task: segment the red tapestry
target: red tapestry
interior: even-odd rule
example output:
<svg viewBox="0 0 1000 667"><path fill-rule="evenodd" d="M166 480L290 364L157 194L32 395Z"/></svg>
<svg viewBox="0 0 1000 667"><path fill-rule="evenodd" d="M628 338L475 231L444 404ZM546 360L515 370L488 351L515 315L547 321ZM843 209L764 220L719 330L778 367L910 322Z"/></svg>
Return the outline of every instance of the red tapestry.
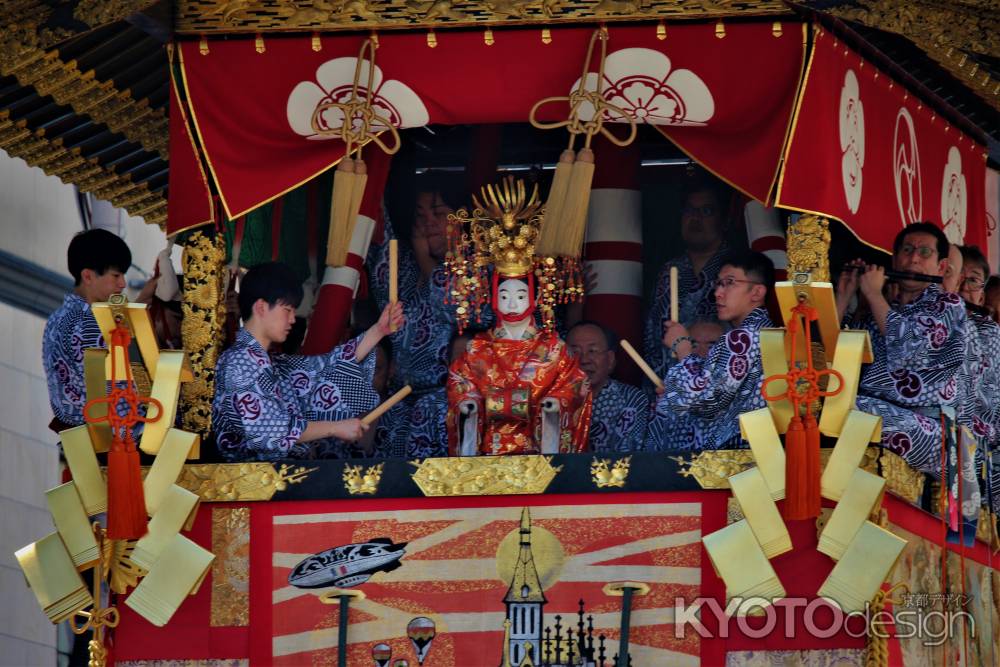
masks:
<svg viewBox="0 0 1000 667"><path fill-rule="evenodd" d="M952 242L974 244L986 249L985 149L900 86L826 31L817 30L812 57L777 196L778 206L826 215L843 221L865 242L886 250L902 226L925 219L940 225Z"/></svg>
<svg viewBox="0 0 1000 667"><path fill-rule="evenodd" d="M672 622L675 597L691 599L700 593L702 580L702 505L694 502L572 505L535 497L529 506L513 497L509 505L427 508L309 514L276 512L273 519L270 665L330 664L336 660L338 607L320 604L316 595L333 586L363 590L366 599L351 601L348 655L349 665L383 664L373 660L374 652L437 667L502 664L505 649L512 665L522 663L530 642L535 665L546 653L554 663L557 633L561 640L562 662L567 660L570 642L578 658L581 627L584 646L598 650L602 635L608 662L618 649L621 597L610 597L601 590L608 581L637 581L649 584L651 591L633 602L629 651L635 665L699 665L700 639L694 631L675 639Z"/></svg>
<svg viewBox="0 0 1000 667"><path fill-rule="evenodd" d="M653 26L611 26L603 96L639 121L652 123L698 161L753 197L766 201L774 181L800 75L803 56L802 24L734 23L718 34L713 24L671 25L665 40L658 40ZM263 53L257 53L252 38L208 42L208 53L201 54L198 42L180 43L181 60L194 123L229 217L236 217L306 181L338 162L344 148L338 139L318 139L312 121L319 105L349 95L362 36L323 37L316 52L309 37L266 38ZM551 29L551 43L543 43L538 30L496 31L494 44L486 45L479 31L437 34L437 47L429 48L425 33L380 34L371 96L376 111L400 128L438 124L527 122L532 105L546 96L567 96L579 80L592 30L583 28ZM314 118L321 128L340 127L339 111L328 108ZM542 113L549 120L567 117L567 104L547 104ZM596 81L596 58L588 78ZM367 85L367 65L360 80Z"/></svg>

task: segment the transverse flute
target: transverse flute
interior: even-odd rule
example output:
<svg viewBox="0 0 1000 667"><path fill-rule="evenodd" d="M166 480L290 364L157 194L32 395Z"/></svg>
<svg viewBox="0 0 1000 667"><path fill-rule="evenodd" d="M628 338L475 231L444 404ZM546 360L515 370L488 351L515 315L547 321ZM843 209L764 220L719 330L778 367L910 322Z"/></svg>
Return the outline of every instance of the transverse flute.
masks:
<svg viewBox="0 0 1000 667"><path fill-rule="evenodd" d="M898 271L891 269L885 269L884 274L887 280L892 281L910 280L922 282L927 282L941 284L944 279L940 276L930 275L905 271ZM859 271L865 268L857 265L845 265L842 270L845 271Z"/></svg>

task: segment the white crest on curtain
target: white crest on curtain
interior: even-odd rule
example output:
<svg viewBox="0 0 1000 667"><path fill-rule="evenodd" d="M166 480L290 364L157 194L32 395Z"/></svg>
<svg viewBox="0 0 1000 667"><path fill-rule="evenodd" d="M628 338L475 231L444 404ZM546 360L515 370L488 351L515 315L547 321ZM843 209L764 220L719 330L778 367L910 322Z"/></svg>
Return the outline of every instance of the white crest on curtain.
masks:
<svg viewBox="0 0 1000 667"><path fill-rule="evenodd" d="M949 150L943 176L941 200L941 218L943 229L950 242L960 244L964 242L966 227L968 195L967 191L966 178L962 170L961 155L957 147L952 146Z"/></svg>
<svg viewBox="0 0 1000 667"><path fill-rule="evenodd" d="M714 99L708 87L700 77L691 70L683 69L671 70L671 62L667 56L655 50L642 48L628 48L613 52L606 57L604 72L604 81L600 82L602 95L608 102L622 109L636 121L657 125L703 126L714 116L715 108ZM591 120L594 115L593 105L585 102L581 106L579 115L582 120ZM588 72L585 85L588 90L598 90L597 72ZM622 122L622 120L605 112L605 120ZM576 90L580 83L578 78L570 90Z"/></svg>
<svg viewBox="0 0 1000 667"><path fill-rule="evenodd" d="M842 154L842 176L845 195L849 207L852 213L857 213L862 195L862 172L865 160L865 130L863 105L860 96L858 81L853 70L847 70L840 97L839 108L839 135Z"/></svg>
<svg viewBox="0 0 1000 667"><path fill-rule="evenodd" d="M310 123L315 111L321 104L346 101L351 96L357 59L353 57L341 57L326 62L317 69L316 81L302 81L296 85L289 96L286 108L288 123L294 132L309 139L329 139L335 136L317 134ZM361 64L359 95L372 98L373 112L389 121L397 128L419 127L427 124L429 120L428 111L418 95L407 85L397 80L384 80L381 68L375 66L371 92L366 89L370 64L366 61ZM336 130L344 124L343 112L335 107L320 113L319 122L323 130ZM376 131L386 128L373 124L372 129Z"/></svg>
<svg viewBox="0 0 1000 667"><path fill-rule="evenodd" d="M898 208L903 226L922 220L922 191L920 161L915 128L912 117L906 107L901 107L897 113L893 141L893 174Z"/></svg>

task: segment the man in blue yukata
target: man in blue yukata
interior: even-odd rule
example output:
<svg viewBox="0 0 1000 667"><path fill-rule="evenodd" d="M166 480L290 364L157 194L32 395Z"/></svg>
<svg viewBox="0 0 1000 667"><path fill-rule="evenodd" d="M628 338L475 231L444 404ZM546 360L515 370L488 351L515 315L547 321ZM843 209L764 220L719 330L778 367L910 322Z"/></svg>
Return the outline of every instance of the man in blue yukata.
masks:
<svg viewBox="0 0 1000 667"><path fill-rule="evenodd" d="M638 388L621 382L610 377L616 366L616 335L606 327L596 322L584 320L576 324L569 330L566 340L570 353L580 361L580 367L588 377L593 398L589 438L590 451L596 452L619 451L626 452L642 449L650 403L644 392Z"/></svg>
<svg viewBox="0 0 1000 667"><path fill-rule="evenodd" d="M722 205L724 198L715 186L706 182L689 191L686 197L681 217L681 234L685 247L685 252L667 261L658 275L650 308L644 330L644 358L661 378L676 360L662 344L664 323L671 311L669 281L670 267L678 267L678 315L682 324L689 325L698 320L710 320L715 318L714 287L723 260L729 253L725 241L725 217Z"/></svg>
<svg viewBox="0 0 1000 667"><path fill-rule="evenodd" d="M663 391L657 399L656 412L669 412L694 417L692 448L696 450L734 448L748 446L740 437L738 417L741 413L765 407L765 402L760 391L763 379L760 345L760 330L773 326L764 307L765 299L774 279L773 263L764 255L755 251L733 254L722 260L714 291L717 319L734 327L713 345L706 359L695 353L692 336L681 323L670 321L666 323L662 343L678 361L665 374Z"/></svg>
<svg viewBox="0 0 1000 667"><path fill-rule="evenodd" d="M124 291L126 285L125 274L132 262L130 250L123 240L105 229L93 229L76 234L70 243L67 254L69 272L74 280L74 289L64 299L63 303L49 318L44 330L42 352L50 403L54 417L50 425L51 430L57 432L84 424L83 411L86 400L83 359L85 349L107 347L91 308L91 304L108 301L111 295Z"/></svg>
<svg viewBox="0 0 1000 667"><path fill-rule="evenodd" d="M869 330L874 352L874 362L863 368L856 409L883 416L882 445L901 456L914 468L940 477L942 440L940 416L943 408L962 409L963 379L968 361L968 321L965 304L958 294L943 291L937 284L916 280L900 280L895 283L895 295L890 302L883 294L886 279L883 267L868 265L861 271L843 271L838 283L837 302L841 317L855 292L864 297L870 312L860 322L860 327ZM892 265L894 270L943 277L948 263L949 243L942 230L929 222L917 222L904 228L894 240Z"/></svg>
<svg viewBox="0 0 1000 667"><path fill-rule="evenodd" d="M647 451L665 451L675 449L687 449L693 446L695 425L699 419L689 412L683 413L676 412L664 404L654 401L651 406L644 446ZM688 327L693 353L707 360L711 350L724 333L724 326L715 319L713 314L713 319L699 319Z"/></svg>
<svg viewBox="0 0 1000 667"><path fill-rule="evenodd" d="M388 241L409 228L409 238L400 242L398 266L398 297L405 305L406 324L391 334L393 366L389 390L395 390L409 383L413 393L394 408L393 417L397 426L391 429L390 440L379 447L379 454L389 457L414 457L441 456L447 449L445 419L447 400L444 387L448 374L452 341L457 329L455 305L447 303L448 273L443 263L448 250L447 239L448 216L461 206L459 195L447 180L427 177L417 183L414 199L400 203L395 213L401 218L412 217L412 228L404 221L387 219L383 244L373 244L369 252L372 293L379 308L388 303L389 273Z"/></svg>
<svg viewBox="0 0 1000 667"><path fill-rule="evenodd" d="M350 443L359 441L368 428L357 418L377 406L380 398L373 387L375 360L373 349L391 328L404 324L402 303L385 307L377 323L361 335L325 354L312 356L270 354L271 347L284 342L295 321L295 312L303 296L300 282L288 265L272 262L253 267L240 282L239 306L244 325L238 332L234 344L220 356L216 368L216 384L212 415L220 453L229 460L277 460L291 458L339 458L351 455Z"/></svg>

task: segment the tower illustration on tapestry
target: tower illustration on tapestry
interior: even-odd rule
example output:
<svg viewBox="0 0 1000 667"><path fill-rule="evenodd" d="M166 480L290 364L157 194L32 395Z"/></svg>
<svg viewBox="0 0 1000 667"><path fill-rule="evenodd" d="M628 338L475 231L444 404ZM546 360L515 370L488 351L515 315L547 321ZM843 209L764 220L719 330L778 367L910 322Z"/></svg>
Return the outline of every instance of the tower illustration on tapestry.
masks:
<svg viewBox="0 0 1000 667"><path fill-rule="evenodd" d="M525 507L522 511L519 533L519 550L513 576L504 599L506 609L504 659L500 667L523 666L539 664L542 636L542 620L543 606L547 602L533 557L531 546L531 529L529 508Z"/></svg>
<svg viewBox="0 0 1000 667"><path fill-rule="evenodd" d="M500 578L510 583L503 599L506 609L501 661L499 667L597 667L605 664L605 635L598 635L596 648L592 615L585 618L584 600L580 599L575 634L571 623L563 624L563 615L554 615L555 625L546 626L543 610L548 601L543 591L556 580L564 562L563 548L556 537L544 528L532 528L530 509L524 506L516 536L517 540L516 551L502 544L498 553L498 572L507 572ZM505 542L516 535L512 530Z"/></svg>

